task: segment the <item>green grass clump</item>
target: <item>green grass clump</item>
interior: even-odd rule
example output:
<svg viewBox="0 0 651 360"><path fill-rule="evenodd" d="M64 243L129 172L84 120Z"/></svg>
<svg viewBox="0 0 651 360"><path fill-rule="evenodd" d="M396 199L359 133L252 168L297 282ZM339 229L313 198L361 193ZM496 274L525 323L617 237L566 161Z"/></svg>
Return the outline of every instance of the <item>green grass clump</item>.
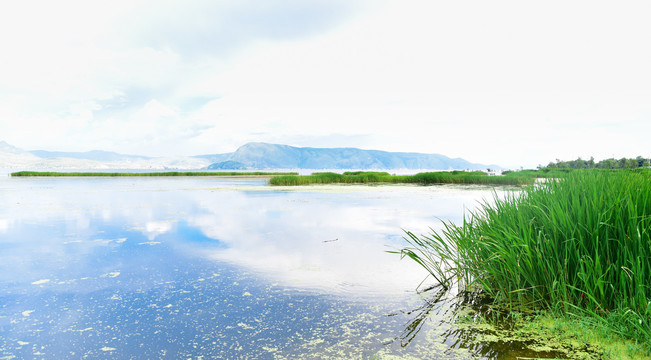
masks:
<svg viewBox="0 0 651 360"><path fill-rule="evenodd" d="M139 176L143 177L150 176L254 176L296 175L298 173L286 172L144 172L140 173L136 172L47 172L25 171L17 172L11 173L11 176L22 177L37 176L48 177L46 176L57 177L82 177L86 176L91 177L116 177Z"/></svg>
<svg viewBox="0 0 651 360"><path fill-rule="evenodd" d="M391 175L385 172L363 172L345 172L341 174L329 172L319 173L303 176L283 176L275 177L270 180L270 185L294 186L299 185L322 184L367 184L371 183L408 184L430 185L435 184L474 184L497 185L519 185L531 183L535 180L533 176L522 176L516 173L509 176L488 176L483 172L447 171L421 173L413 175Z"/></svg>
<svg viewBox="0 0 651 360"><path fill-rule="evenodd" d="M448 286L456 279L463 279L467 284L481 288L497 302L549 309L560 314L587 317L621 335L651 345L651 171L570 171L566 176L524 188L519 194L512 194L503 199L495 198L493 204L484 203L467 217L461 226L446 222L442 231L419 237L407 231L411 246L400 251L403 256L408 256L423 266L444 286Z"/></svg>
<svg viewBox="0 0 651 360"><path fill-rule="evenodd" d="M376 183L381 182L381 178L385 176L374 173L363 173L355 175L347 175L328 172L323 172L321 173L313 173L312 175L304 176L286 175L288 176L279 176L271 178L269 182L272 185L294 186L299 185L322 184L359 184Z"/></svg>
<svg viewBox="0 0 651 360"><path fill-rule="evenodd" d="M413 175L409 178L405 179L405 182L428 185L431 184L475 184L498 185L522 185L530 182L534 179L517 176L487 176L486 172L480 175L473 172L427 172Z"/></svg>
<svg viewBox="0 0 651 360"><path fill-rule="evenodd" d="M387 172L380 172L362 171L347 171L349 172L344 172L343 175L372 175L385 176L389 176L391 175Z"/></svg>

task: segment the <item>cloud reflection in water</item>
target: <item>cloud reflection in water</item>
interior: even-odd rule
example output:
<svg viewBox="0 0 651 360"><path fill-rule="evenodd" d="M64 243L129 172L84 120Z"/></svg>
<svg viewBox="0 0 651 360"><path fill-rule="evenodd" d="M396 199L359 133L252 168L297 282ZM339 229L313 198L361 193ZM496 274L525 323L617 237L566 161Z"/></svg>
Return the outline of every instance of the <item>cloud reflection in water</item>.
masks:
<svg viewBox="0 0 651 360"><path fill-rule="evenodd" d="M399 306L418 306L418 298L407 301L426 273L415 265L384 251L404 246L401 228L422 234L442 219L459 221L465 208L474 207L479 199L492 197L489 189L462 190L453 186L304 187L291 190L265 187L261 180L179 179L36 179L3 180L1 216L5 224L0 241L0 300L7 306L0 309L0 338L46 344L51 354L67 355L83 338L85 355L107 346L124 352L111 355L156 357L164 346L165 331L179 339L174 355L218 353L229 340L248 341L243 353L261 351L259 341L272 341L287 354L301 354L341 347L352 354L377 350L388 331L396 337L401 332L386 326L400 327L404 317L387 318L383 315ZM207 347L214 341L220 345L191 351L198 338ZM286 337L298 331L305 333L304 341ZM111 344L113 338L123 339L124 344ZM136 334L149 334L151 341ZM21 313L34 310L28 318Z"/></svg>
<svg viewBox="0 0 651 360"><path fill-rule="evenodd" d="M0 211L5 224L4 231L15 222L17 231L29 223L63 225L66 229L54 239L50 236L36 235L20 240L29 242L32 249L43 250L25 252L22 256L35 257L29 262L40 263L38 257L46 253L51 258L68 261L71 256L83 259L94 247L108 244L96 240L134 236L128 230L139 232L147 239L135 240L139 243L158 241L183 253L236 264L283 284L332 292L379 293L412 290L425 276L421 269L384 251L402 246L402 228L418 233L428 232L430 226L438 227L441 219L460 221L465 209L474 207L480 199L492 197L490 189L480 187L470 191L451 186L420 187L410 186L347 187L345 192L338 191L337 187L299 188L293 191L277 191L271 186L262 191L239 191L232 186L219 190L180 190L182 182L132 181L122 179L85 181L74 179L65 191L49 191L49 187L31 186L17 209ZM207 247L205 240L200 246L187 235L194 229L216 242L214 248ZM178 223L188 224L189 229L179 229ZM65 181L61 179L40 181Z"/></svg>
<svg viewBox="0 0 651 360"><path fill-rule="evenodd" d="M465 208L473 207L481 198L491 198L490 189L480 188L470 191L454 187L417 187L407 186L357 187L358 192L351 192L350 187L344 192L338 192L336 185L327 192L322 186L316 192L300 188L290 192L275 192L272 187L268 192L221 192L204 195L192 194L198 209L189 219L190 224L200 229L207 236L224 242L228 248L204 252L203 255L222 261L233 262L288 285L332 292L353 292L359 294L369 294L413 290L424 277L423 271L410 262L402 261L395 255L387 254L386 250L403 246L401 227L417 232L427 232L430 226L440 226L438 218L460 220Z"/></svg>

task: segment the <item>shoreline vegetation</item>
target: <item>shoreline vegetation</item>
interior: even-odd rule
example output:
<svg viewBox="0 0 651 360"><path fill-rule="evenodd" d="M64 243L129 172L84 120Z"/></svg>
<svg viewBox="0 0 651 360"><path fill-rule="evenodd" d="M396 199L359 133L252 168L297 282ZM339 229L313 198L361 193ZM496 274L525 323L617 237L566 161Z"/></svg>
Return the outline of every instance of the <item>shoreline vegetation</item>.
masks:
<svg viewBox="0 0 651 360"><path fill-rule="evenodd" d="M522 176L514 171L511 175L497 176L489 176L488 173L481 171L448 171L426 172L413 175L392 175L386 172L357 171L355 172L345 172L341 174L330 172L314 173L310 175L295 175L277 176L270 179L269 184L277 186L295 186L319 184L417 184L421 185L442 184L515 185L523 185L533 183L535 178L528 175Z"/></svg>
<svg viewBox="0 0 651 360"><path fill-rule="evenodd" d="M634 170L561 169L565 175L552 177L547 181L523 187L522 191L481 204L478 209L465 215L462 224L443 222L442 230L433 230L427 235L415 235L407 230L405 238L409 246L394 252L409 258L424 267L440 286L447 288L461 284L468 289L480 291L491 299L495 307L516 315L534 311L546 313L560 319L601 330L607 341L613 334L627 344L622 351L632 358L651 357L651 170L642 168ZM610 345L603 344L604 354L612 351ZM540 169L548 174L556 171Z"/></svg>
<svg viewBox="0 0 651 360"><path fill-rule="evenodd" d="M538 170L503 171L500 175L492 175L483 171L464 171L460 170L446 171L425 172L412 175L393 175L386 172L361 171L345 172L341 174L330 172L317 172L310 175L293 175L275 176L269 180L269 184L277 186L294 186L328 184L412 184L423 185L446 184L475 185L520 186L531 185L535 183L537 179L556 179L566 177L572 172L593 171L605 172L622 171L609 169L571 169L543 168ZM640 167L639 169L629 169L624 171L646 171Z"/></svg>
<svg viewBox="0 0 651 360"><path fill-rule="evenodd" d="M158 176L162 177L169 176L202 176L206 177L223 176L267 176L290 175L298 175L294 172L144 172L140 173L136 172L48 172L26 171L10 173L12 177L68 177L118 177L139 176L143 177L152 176Z"/></svg>
<svg viewBox="0 0 651 360"><path fill-rule="evenodd" d="M563 178L574 172L608 172L625 171L640 172L649 170L644 168L630 169L605 169L541 168L537 170L502 171L501 175L495 175L482 171L465 171L461 170L425 172L412 175L398 175L375 171L350 171L341 173L327 172L315 172L310 175L300 175L296 172L264 172L260 171L240 172L233 172L217 171L213 172L197 171L191 171L181 172L177 171L143 172L62 172L40 171L22 171L10 173L11 177L183 177L187 176L208 177L269 177L268 184L274 186L291 186L341 184L345 185L360 184L370 185L393 184L436 185L443 184L505 186L525 186L534 184L539 179L556 179Z"/></svg>

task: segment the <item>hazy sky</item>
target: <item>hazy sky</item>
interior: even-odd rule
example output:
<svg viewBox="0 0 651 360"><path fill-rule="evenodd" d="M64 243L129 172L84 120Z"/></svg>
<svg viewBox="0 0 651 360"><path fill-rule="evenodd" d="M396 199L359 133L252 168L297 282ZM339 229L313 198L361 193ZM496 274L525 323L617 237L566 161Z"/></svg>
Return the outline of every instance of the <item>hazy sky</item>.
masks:
<svg viewBox="0 0 651 360"><path fill-rule="evenodd" d="M230 152L247 142L259 141L299 146L342 147L435 153L505 166L533 166L559 159L651 156L651 1L409 1L293 0L171 1L155 0L67 1L25 1L4 1L0 7L0 139L22 148L73 151L98 149L151 156L188 155Z"/></svg>

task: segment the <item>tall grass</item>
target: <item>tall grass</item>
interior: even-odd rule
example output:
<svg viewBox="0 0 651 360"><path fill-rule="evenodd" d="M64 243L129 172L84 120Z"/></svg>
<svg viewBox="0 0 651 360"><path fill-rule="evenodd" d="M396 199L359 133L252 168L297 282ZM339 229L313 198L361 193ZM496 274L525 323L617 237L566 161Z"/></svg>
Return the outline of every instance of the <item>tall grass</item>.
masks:
<svg viewBox="0 0 651 360"><path fill-rule="evenodd" d="M440 283L447 286L455 279L462 279L486 292L498 302L545 308L565 314L587 315L598 322L608 324L612 331L651 344L651 173L647 171L622 171L617 172L587 171L571 172L562 178L524 188L522 192L500 199L496 197L492 204L484 203L459 225L446 222L442 231L423 236L406 233L411 246L400 252L424 266Z"/></svg>
<svg viewBox="0 0 651 360"><path fill-rule="evenodd" d="M21 177L38 176L65 177L63 176L78 177L88 176L91 177L115 177L138 176L255 176L295 175L298 173L292 172L47 172L25 171L21 171L12 173L11 176Z"/></svg>
<svg viewBox="0 0 651 360"><path fill-rule="evenodd" d="M362 184L384 182L383 179L389 178L391 176L387 173L365 172L358 172L341 174L329 172L323 172L321 173L313 173L312 175L298 176L280 176L274 177L268 182L272 185L292 186L299 185L322 184Z"/></svg>
<svg viewBox="0 0 651 360"><path fill-rule="evenodd" d="M291 186L317 184L358 184L381 183L399 183L429 185L432 184L475 184L498 185L520 185L533 182L534 177L530 176L521 176L516 173L509 176L487 176L487 174L482 172L474 172L454 171L450 172L442 171L440 172L429 172L412 175L391 175L385 172L346 172L342 174L328 172L322 173L315 173L305 176L280 176L270 179L270 185L276 185Z"/></svg>

